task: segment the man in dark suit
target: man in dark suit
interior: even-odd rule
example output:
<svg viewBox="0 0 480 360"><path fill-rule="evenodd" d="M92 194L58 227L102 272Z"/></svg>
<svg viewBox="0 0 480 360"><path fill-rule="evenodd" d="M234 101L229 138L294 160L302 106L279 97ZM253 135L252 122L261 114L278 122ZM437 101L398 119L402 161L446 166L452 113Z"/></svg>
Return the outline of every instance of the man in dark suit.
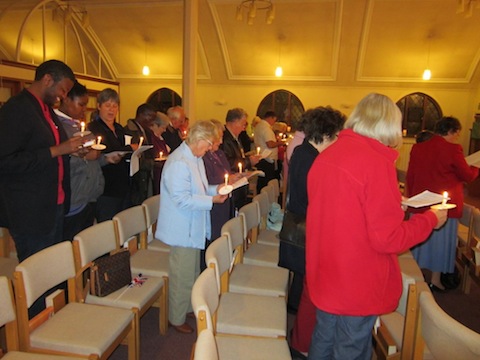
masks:
<svg viewBox="0 0 480 360"><path fill-rule="evenodd" d="M173 152L182 142L182 137L180 133L180 130L185 121L185 113L182 107L178 106L168 108L167 115L170 119L170 123L165 131L162 135L166 143L170 148L169 153Z"/></svg>
<svg viewBox="0 0 480 360"><path fill-rule="evenodd" d="M43 63L36 69L34 81L31 86L8 100L6 104L0 108L0 226L8 228L15 243L19 262L41 250L62 241L64 211L68 211L70 192L69 165L69 154L83 149L82 145L85 140L80 136L75 136L69 139L51 107L59 100L65 98L76 80L72 71L65 63L55 60L50 60Z"/></svg>

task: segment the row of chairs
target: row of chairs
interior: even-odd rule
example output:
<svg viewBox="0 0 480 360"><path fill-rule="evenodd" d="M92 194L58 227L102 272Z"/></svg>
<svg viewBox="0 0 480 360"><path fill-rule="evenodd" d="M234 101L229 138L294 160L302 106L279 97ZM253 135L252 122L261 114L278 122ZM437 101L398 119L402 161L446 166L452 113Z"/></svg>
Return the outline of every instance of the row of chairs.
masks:
<svg viewBox="0 0 480 360"><path fill-rule="evenodd" d="M2 313L14 314L3 320L8 324L7 346L9 358L20 355L13 351L20 350L30 353L42 353L89 358L106 359L120 343L127 343L129 360L139 359L140 339L139 319L152 306L159 306L159 333L166 334L168 324L168 247L154 238L154 228L158 213L159 196L148 199L141 205L130 208L119 213L111 220L96 224L78 233L72 242L67 241L48 248L28 258L17 266L13 275L15 294L15 304L2 298ZM131 269L133 275L140 274L149 278L141 287L133 286L126 286L105 297L92 296L89 291L88 274L92 261L103 255L114 253L127 246L131 254ZM48 306L43 312L32 319L28 318L28 308L45 292L65 281L67 282L67 300L64 291L59 290L47 298ZM155 250L147 250L148 241L155 242ZM2 281L8 288L10 280L5 277Z"/></svg>

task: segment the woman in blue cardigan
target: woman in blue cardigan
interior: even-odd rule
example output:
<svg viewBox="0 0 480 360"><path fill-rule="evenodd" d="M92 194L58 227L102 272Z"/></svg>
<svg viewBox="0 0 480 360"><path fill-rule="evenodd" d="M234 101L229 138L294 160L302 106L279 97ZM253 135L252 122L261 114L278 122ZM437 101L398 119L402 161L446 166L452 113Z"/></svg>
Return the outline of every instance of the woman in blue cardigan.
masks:
<svg viewBox="0 0 480 360"><path fill-rule="evenodd" d="M218 195L218 188L223 185L208 185L205 169L202 157L211 149L214 142L219 140L219 135L216 127L211 121L198 121L190 128L187 139L174 151L169 156L163 170L160 187L161 197L156 233L156 237L171 246L169 260L169 322L178 331L182 333L190 333L194 331L185 321L187 313L192 311L190 298L193 285L199 273L200 250L204 249L206 240L210 238L211 231L210 212L214 203L222 203L227 199L227 195Z"/></svg>

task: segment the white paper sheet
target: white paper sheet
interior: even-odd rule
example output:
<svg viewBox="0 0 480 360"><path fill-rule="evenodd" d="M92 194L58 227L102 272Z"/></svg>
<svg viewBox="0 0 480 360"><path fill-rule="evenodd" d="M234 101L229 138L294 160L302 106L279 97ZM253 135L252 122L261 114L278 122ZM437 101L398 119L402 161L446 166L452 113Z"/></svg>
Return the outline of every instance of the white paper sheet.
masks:
<svg viewBox="0 0 480 360"><path fill-rule="evenodd" d="M153 145L143 145L133 152L133 153L130 160L130 176L132 176L139 171L139 159L142 153L147 150L153 148Z"/></svg>
<svg viewBox="0 0 480 360"><path fill-rule="evenodd" d="M480 151L478 151L466 157L465 158L466 161L468 165L480 168Z"/></svg>
<svg viewBox="0 0 480 360"><path fill-rule="evenodd" d="M425 190L425 191L412 197L402 201L402 205L405 205L410 207L417 208L428 206L435 204L441 203L443 200L443 195L441 194L431 192L427 190Z"/></svg>

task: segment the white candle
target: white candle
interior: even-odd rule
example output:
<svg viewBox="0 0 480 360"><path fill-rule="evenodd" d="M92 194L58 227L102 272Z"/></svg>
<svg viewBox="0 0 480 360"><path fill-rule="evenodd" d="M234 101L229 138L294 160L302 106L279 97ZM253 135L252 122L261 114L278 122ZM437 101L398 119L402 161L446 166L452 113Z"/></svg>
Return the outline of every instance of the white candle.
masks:
<svg viewBox="0 0 480 360"><path fill-rule="evenodd" d="M139 147L141 147L144 139L143 137L140 137L139 143Z"/></svg>
<svg viewBox="0 0 480 360"><path fill-rule="evenodd" d="M443 192L443 197L442 206L445 206L447 204L448 196L448 192L446 191Z"/></svg>
<svg viewBox="0 0 480 360"><path fill-rule="evenodd" d="M81 133L84 133L85 129L85 122L81 122Z"/></svg>
<svg viewBox="0 0 480 360"><path fill-rule="evenodd" d="M229 176L227 172L224 176L225 178L225 186L229 185L228 184L228 182Z"/></svg>
<svg viewBox="0 0 480 360"><path fill-rule="evenodd" d="M99 136L97 138L97 145L100 145L102 138L103 137Z"/></svg>
<svg viewBox="0 0 480 360"><path fill-rule="evenodd" d="M160 159L163 158L163 151L160 151L159 155Z"/></svg>
<svg viewBox="0 0 480 360"><path fill-rule="evenodd" d="M239 173L241 174L242 172L242 164L240 161L238 164Z"/></svg>
<svg viewBox="0 0 480 360"><path fill-rule="evenodd" d="M257 155L260 155L260 152L261 148L259 147L257 147L256 150Z"/></svg>

